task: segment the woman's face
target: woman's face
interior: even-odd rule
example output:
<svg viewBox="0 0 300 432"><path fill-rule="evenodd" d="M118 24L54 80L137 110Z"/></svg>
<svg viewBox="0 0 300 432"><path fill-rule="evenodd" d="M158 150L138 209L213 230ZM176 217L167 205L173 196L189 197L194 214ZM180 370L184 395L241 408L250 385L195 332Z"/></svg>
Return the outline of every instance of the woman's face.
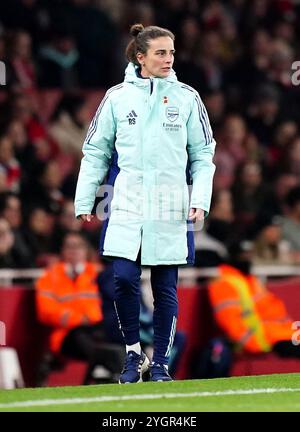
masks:
<svg viewBox="0 0 300 432"><path fill-rule="evenodd" d="M146 54L138 53L137 56L138 60L142 67L141 72L143 77L156 77L163 78L168 77L171 71L174 61L174 42L170 37L166 36L167 37L160 37L149 41L149 47Z"/></svg>

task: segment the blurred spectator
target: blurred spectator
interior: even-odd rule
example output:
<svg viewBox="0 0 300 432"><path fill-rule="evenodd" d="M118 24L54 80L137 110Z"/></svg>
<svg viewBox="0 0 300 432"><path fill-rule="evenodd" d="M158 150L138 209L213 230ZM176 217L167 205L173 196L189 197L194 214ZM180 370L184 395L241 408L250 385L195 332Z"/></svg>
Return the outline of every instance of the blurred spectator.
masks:
<svg viewBox="0 0 300 432"><path fill-rule="evenodd" d="M199 56L199 64L203 72L204 78L204 88L210 90L219 90L222 88L223 82L224 67L222 63L222 50L221 37L218 32L214 31L208 31L203 34L201 41L201 52Z"/></svg>
<svg viewBox="0 0 300 432"><path fill-rule="evenodd" d="M25 268L31 266L27 259L27 257L23 256L20 252L15 246L15 240L13 232L7 220L3 218L0 218L0 268Z"/></svg>
<svg viewBox="0 0 300 432"><path fill-rule="evenodd" d="M156 11L157 25L166 28L170 29L175 35L180 33L180 27L181 21L185 16L188 12L186 3L181 0L164 0L159 3L159 7L156 7Z"/></svg>
<svg viewBox="0 0 300 432"><path fill-rule="evenodd" d="M96 0L95 3L99 5L99 7L109 15L113 22L120 24L122 17L122 12L124 15L124 10L126 6L126 2L123 0Z"/></svg>
<svg viewBox="0 0 300 432"><path fill-rule="evenodd" d="M216 266L226 258L228 254L227 248L234 239L236 234L234 228L234 218L232 198L230 190L226 189L220 189L215 192L212 198L210 213L210 216L205 225L205 231L195 232L195 265L199 267L212 267Z"/></svg>
<svg viewBox="0 0 300 432"><path fill-rule="evenodd" d="M78 66L79 54L74 40L71 35L62 33L53 35L52 39L40 51L40 57L39 64L40 68L39 77L39 85L43 88L60 88L64 90L70 90L76 88L78 85Z"/></svg>
<svg viewBox="0 0 300 432"><path fill-rule="evenodd" d="M6 220L9 224L13 234L14 238L14 242L13 249L15 250L19 257L22 257L22 262L24 266L32 267L34 265L32 256L24 234L24 222L23 218L20 198L16 194L9 192L0 195L0 217Z"/></svg>
<svg viewBox="0 0 300 432"><path fill-rule="evenodd" d="M293 264L293 257L291 251L291 247L290 243L282 238L282 233L281 220L280 216L272 216L271 218L263 220L259 219L259 226L257 234L253 244L253 263L268 265Z"/></svg>
<svg viewBox="0 0 300 432"><path fill-rule="evenodd" d="M90 0L70 0L67 2L61 3L58 8L53 8L52 15L53 27L57 33L66 32L73 37L73 41L79 54L78 63L76 67L78 71L79 85L86 88L92 88L107 87L112 85L121 78L120 71L118 65L120 61L118 57L119 51L119 36L117 28L105 11L96 7ZM83 29L88 29L88 31L83 31Z"/></svg>
<svg viewBox="0 0 300 432"><path fill-rule="evenodd" d="M244 46L244 50L234 63L229 66L228 67L226 75L226 87L229 98L235 109L236 109L247 104L252 96L255 89L260 85L268 80L267 75L272 47L272 39L267 29L261 28L257 28L254 32L251 38Z"/></svg>
<svg viewBox="0 0 300 432"><path fill-rule="evenodd" d="M175 63L174 67L180 80L184 79L201 94L209 91L205 85L205 76L203 71L198 63L199 51L201 44L201 35L199 22L197 21L196 17L188 16L182 22L179 37L179 42L177 43L176 50Z"/></svg>
<svg viewBox="0 0 300 432"><path fill-rule="evenodd" d="M76 156L81 155L82 144L84 140L90 121L90 113L85 100L83 97L75 95L65 95L58 105L52 116L49 132L52 137L58 144L61 151L66 154L75 154Z"/></svg>
<svg viewBox="0 0 300 432"><path fill-rule="evenodd" d="M28 218L25 231L24 232L25 238L30 249L30 252L33 258L35 266L43 267L48 265L57 259L57 256L51 253L53 244L54 222L54 218L53 214L48 213L42 208L36 207L31 209Z"/></svg>
<svg viewBox="0 0 300 432"><path fill-rule="evenodd" d="M259 228L260 224L276 215L282 215L286 213L286 197L290 190L299 184L299 179L294 175L287 172L282 172L273 180L272 188L267 191L264 201L260 207L255 221L252 228L257 229ZM250 229L249 233L252 231Z"/></svg>
<svg viewBox="0 0 300 432"><path fill-rule="evenodd" d="M2 193L8 191L8 189L6 183L6 175L5 171L0 169L0 193Z"/></svg>
<svg viewBox="0 0 300 432"><path fill-rule="evenodd" d="M224 94L218 90L214 90L216 91L207 92L204 97L204 101L210 120L211 125L213 129L218 129L222 124L223 119L224 121L225 109L226 109L225 102Z"/></svg>
<svg viewBox="0 0 300 432"><path fill-rule="evenodd" d="M297 135L292 141L292 142L287 145L285 149L285 155L283 158L283 167L292 175L298 176L297 177L299 181L300 179L300 135Z"/></svg>
<svg viewBox="0 0 300 432"><path fill-rule="evenodd" d="M8 135L0 135L0 170L4 172L5 176L5 183L8 191L19 192L21 172L19 164L15 157L12 141Z"/></svg>
<svg viewBox="0 0 300 432"><path fill-rule="evenodd" d="M260 165L255 162L249 161L251 162L246 162L238 167L237 177L232 189L235 215L235 225L237 232L238 230L243 236L254 222L256 217L266 198L268 191L268 189L265 183L263 183L262 171Z"/></svg>
<svg viewBox="0 0 300 432"><path fill-rule="evenodd" d="M249 127L258 139L260 143L268 147L272 142L273 131L278 121L280 101L280 94L275 87L268 85L261 85L256 90L253 98L253 102L249 108L248 115L249 113L248 122Z"/></svg>
<svg viewBox="0 0 300 432"><path fill-rule="evenodd" d="M12 250L14 242L14 238L8 222L5 219L1 218L0 221L0 267L2 268L9 267L13 267L17 266L15 261L13 256L12 258Z"/></svg>
<svg viewBox="0 0 300 432"><path fill-rule="evenodd" d="M272 174L277 171L282 171L282 165L278 166L282 160L287 159L286 156L287 149L289 149L291 141L296 137L298 131L298 127L296 122L287 120L282 122L277 126L273 130L272 145L268 149L267 154L267 158L266 162L270 170L271 175ZM288 161L284 163L288 165Z"/></svg>
<svg viewBox="0 0 300 432"><path fill-rule="evenodd" d="M60 189L63 181L62 174L57 162L55 160L51 160L45 164L40 163L34 176L31 180L28 185L26 185L22 191L22 197L24 200L26 208L33 206L38 206L45 209L49 212L56 214L59 212L63 204L64 198ZM25 197L31 193L32 195L30 202L26 202Z"/></svg>
<svg viewBox="0 0 300 432"><path fill-rule="evenodd" d="M295 37L295 27L294 23L284 18L283 18L279 20L278 20L274 26L273 30L273 34L275 38L275 39L280 40L287 43L291 45L294 43Z"/></svg>
<svg viewBox="0 0 300 432"><path fill-rule="evenodd" d="M234 237L233 228L234 217L232 195L229 189L222 189L216 192L212 201L210 217L206 229L208 233L216 239L223 242L227 246L232 242Z"/></svg>
<svg viewBox="0 0 300 432"><path fill-rule="evenodd" d="M270 60L269 77L273 82L278 84L283 87L289 87L292 85L291 78L291 65L294 60L294 54L292 49L289 44L281 40L275 40L273 43L271 57L270 55Z"/></svg>
<svg viewBox="0 0 300 432"><path fill-rule="evenodd" d="M38 107L34 105L34 100L23 93L16 93L11 99L8 104L8 112L10 115L9 121L12 119L20 121L25 128L28 141L33 144L36 156L40 161L47 161L53 158L57 155L57 145L50 138L47 130L40 120L37 114Z"/></svg>
<svg viewBox="0 0 300 432"><path fill-rule="evenodd" d="M144 27L152 25L155 25L155 18L154 11L150 3L142 1L143 2L138 2L136 3L134 13L136 14L135 18L133 15L133 21L138 22L142 22L144 26Z"/></svg>
<svg viewBox="0 0 300 432"><path fill-rule="evenodd" d="M117 377L121 370L124 357L124 348L120 345L111 343L107 337L103 323L103 313L97 285L95 281L98 271L98 266L88 260L88 244L79 233L70 233L65 236L61 251L61 260L46 270L44 274L37 282L36 304L38 317L41 322L51 327L50 342L50 351L56 355L60 354L67 357L87 361L89 365L89 378L95 378L97 366L104 366L110 373L111 381L116 381Z"/></svg>
<svg viewBox="0 0 300 432"><path fill-rule="evenodd" d="M253 0L253 1L245 3L244 11L241 26L243 34L250 34L258 27L268 27L271 18L270 9L270 0Z"/></svg>
<svg viewBox="0 0 300 432"><path fill-rule="evenodd" d="M14 150L15 156L20 166L21 172L21 184L28 184L32 175L36 170L39 163L36 155L36 151L33 145L29 142L25 128L21 121L17 120L12 120L7 126L7 134L13 143Z"/></svg>
<svg viewBox="0 0 300 432"><path fill-rule="evenodd" d="M237 168L247 157L244 145L247 137L247 130L245 122L240 115L230 114L225 118L221 132L217 139L218 145L216 149L215 162L217 167L214 182L215 189L223 188L227 188L231 187L234 181Z"/></svg>
<svg viewBox="0 0 300 432"><path fill-rule="evenodd" d="M282 228L283 238L289 242L291 246L291 248L295 262L300 263L300 187L298 186L289 191L286 197L286 201L287 209L286 215L282 219Z"/></svg>
<svg viewBox="0 0 300 432"><path fill-rule="evenodd" d="M55 0L48 2L37 0L12 0L8 1L2 1L0 4L0 20L8 30L22 29L29 33L32 37L35 45L41 40L43 33L48 28L49 22L47 7L49 7L49 3L55 3Z"/></svg>
<svg viewBox="0 0 300 432"><path fill-rule="evenodd" d="M7 47L8 61L7 65L12 76L8 78L11 86L14 90L18 90L31 91L35 89L37 83L35 67L32 56L31 47L31 37L26 31L18 31L11 34Z"/></svg>
<svg viewBox="0 0 300 432"><path fill-rule="evenodd" d="M58 215L54 230L53 237L53 249L54 253L58 253L61 248L63 240L68 231L77 232L82 232L82 228L83 224L82 220L74 217L74 205L73 200L65 200Z"/></svg>
<svg viewBox="0 0 300 432"><path fill-rule="evenodd" d="M273 44L272 54L270 60L270 65L268 75L269 80L276 85L281 94L281 112L283 117L298 121L300 117L299 112L299 92L295 91L293 83L291 79L291 71L292 63L296 60L293 48L287 43L280 40L275 40Z"/></svg>
<svg viewBox="0 0 300 432"><path fill-rule="evenodd" d="M300 346L293 344L292 337L294 331L292 325L293 321L289 317L284 303L264 286L257 277L251 274L251 252L247 251L240 242L231 249L231 261L227 264L223 264L219 266L220 275L214 280L210 282L208 287L210 300L214 311L215 320L236 351L256 354L272 351L283 357L291 357L300 358Z"/></svg>
<svg viewBox="0 0 300 432"><path fill-rule="evenodd" d="M68 173L64 179L62 185L61 190L65 198L68 198L74 200L76 188L79 169L80 169L81 157L82 156L73 158L73 166L71 172Z"/></svg>

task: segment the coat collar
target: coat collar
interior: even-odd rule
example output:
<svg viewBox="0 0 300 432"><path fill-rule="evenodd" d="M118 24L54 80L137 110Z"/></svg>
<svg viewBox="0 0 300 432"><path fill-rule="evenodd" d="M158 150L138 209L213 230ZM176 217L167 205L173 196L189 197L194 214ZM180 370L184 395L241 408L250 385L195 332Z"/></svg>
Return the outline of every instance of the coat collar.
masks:
<svg viewBox="0 0 300 432"><path fill-rule="evenodd" d="M137 73L138 67L131 62L130 62L127 67L125 71L125 77L124 81L127 82L132 83L140 87L148 87L149 85L148 79L146 79L139 77ZM165 78L161 78L155 77L153 79L162 83L176 83L177 79L175 71L172 69L170 74L169 76Z"/></svg>

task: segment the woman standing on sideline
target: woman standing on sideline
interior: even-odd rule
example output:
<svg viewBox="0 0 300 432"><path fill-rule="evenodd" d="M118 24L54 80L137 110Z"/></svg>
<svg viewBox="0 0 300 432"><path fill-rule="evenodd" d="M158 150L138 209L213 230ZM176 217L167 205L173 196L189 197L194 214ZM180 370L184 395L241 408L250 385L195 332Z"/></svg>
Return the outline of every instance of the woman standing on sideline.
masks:
<svg viewBox="0 0 300 432"><path fill-rule="evenodd" d="M178 81L172 67L174 60L174 35L169 30L154 26L144 28L140 23L131 27L132 40L127 47L126 54L129 63L126 70L124 82L108 90L101 103L90 126L83 147L83 154L75 198L76 216L86 221L91 221L96 192L106 177L106 184L114 186L110 217L104 223L101 238L101 253L106 256L113 257L114 276L116 293L116 307L120 328L124 336L127 354L124 368L120 377L120 383L133 383L142 381L142 374L148 369L149 360L141 350L139 335L140 286L141 266L146 265L151 267L151 282L154 300L154 353L150 368L150 380L155 381L172 381L168 371L168 361L175 334L178 309L176 289L179 265L193 263L194 257L192 223L203 219L209 211L212 189L212 183L215 167L212 161L215 145L206 110L197 92L192 88ZM189 200L188 173L192 177L193 189Z"/></svg>

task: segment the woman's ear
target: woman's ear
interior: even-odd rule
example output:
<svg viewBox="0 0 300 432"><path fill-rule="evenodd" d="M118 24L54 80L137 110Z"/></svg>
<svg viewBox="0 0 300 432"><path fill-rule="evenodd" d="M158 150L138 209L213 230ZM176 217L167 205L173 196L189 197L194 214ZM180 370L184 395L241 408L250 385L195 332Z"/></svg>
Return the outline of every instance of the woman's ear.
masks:
<svg viewBox="0 0 300 432"><path fill-rule="evenodd" d="M139 53L136 54L136 57L138 61L141 66L144 66L144 54L143 54L139 52Z"/></svg>

